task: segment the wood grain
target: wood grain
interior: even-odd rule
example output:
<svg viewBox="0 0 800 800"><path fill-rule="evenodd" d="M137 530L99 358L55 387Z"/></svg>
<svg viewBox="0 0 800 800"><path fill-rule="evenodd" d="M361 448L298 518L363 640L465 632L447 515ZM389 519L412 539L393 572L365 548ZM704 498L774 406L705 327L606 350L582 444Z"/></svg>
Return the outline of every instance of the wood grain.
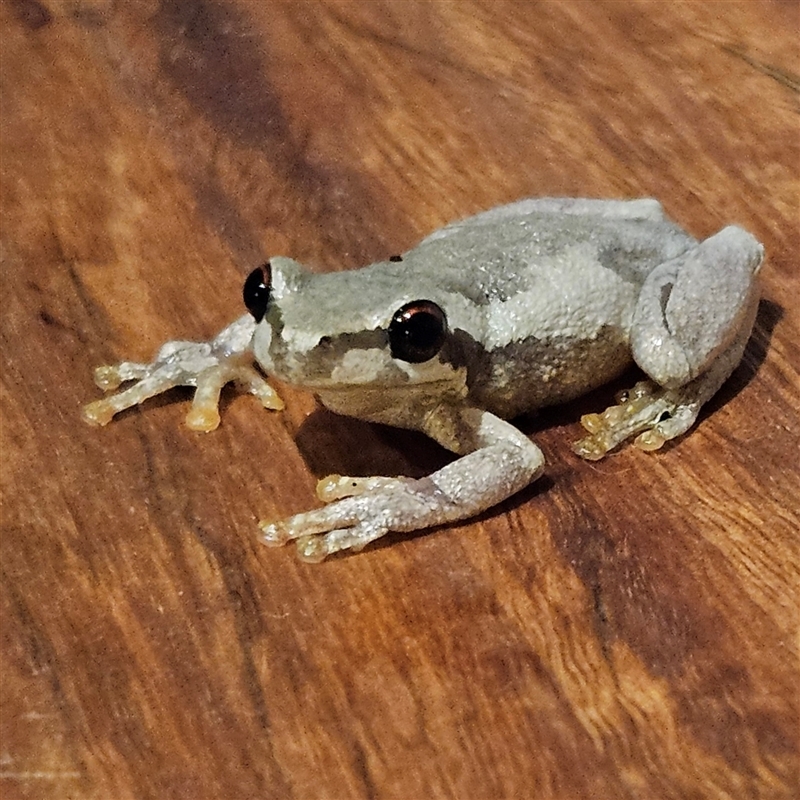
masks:
<svg viewBox="0 0 800 800"><path fill-rule="evenodd" d="M0 357L2 361L2 704L0 790L3 798L792 798L798 796L798 576L800 388L797 2L744 2L398 2L3 0ZM765 242L764 298L745 360L688 438L653 455L627 450L593 466L571 455L579 412L604 408L611 390L519 424L546 450L547 478L480 520L418 536L395 537L361 554L312 567L298 563L291 549L269 550L257 544L255 521L309 508L315 479L328 472L424 474L448 457L425 439L316 411L312 397L282 386L287 412L269 415L251 398L226 395L222 428L204 437L181 427L189 394L176 391L96 431L79 422L80 405L96 396L90 370L99 363L150 356L167 338L207 338L239 313L241 278L265 255L283 253L325 271L355 267L402 250L445 221L528 195L655 196L698 237L737 221Z"/></svg>

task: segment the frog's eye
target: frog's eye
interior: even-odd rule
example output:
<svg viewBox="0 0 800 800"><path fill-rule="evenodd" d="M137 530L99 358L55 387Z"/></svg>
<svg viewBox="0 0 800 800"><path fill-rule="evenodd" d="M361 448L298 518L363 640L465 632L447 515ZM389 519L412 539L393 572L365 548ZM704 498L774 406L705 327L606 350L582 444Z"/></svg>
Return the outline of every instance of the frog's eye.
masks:
<svg viewBox="0 0 800 800"><path fill-rule="evenodd" d="M388 328L391 357L410 363L422 363L432 358L439 352L445 341L447 334L447 322L445 313L437 304L427 300L417 300L406 304L396 311Z"/></svg>
<svg viewBox="0 0 800 800"><path fill-rule="evenodd" d="M271 285L271 264L267 262L252 271L245 281L243 288L243 298L245 306L258 323L262 321L266 313Z"/></svg>

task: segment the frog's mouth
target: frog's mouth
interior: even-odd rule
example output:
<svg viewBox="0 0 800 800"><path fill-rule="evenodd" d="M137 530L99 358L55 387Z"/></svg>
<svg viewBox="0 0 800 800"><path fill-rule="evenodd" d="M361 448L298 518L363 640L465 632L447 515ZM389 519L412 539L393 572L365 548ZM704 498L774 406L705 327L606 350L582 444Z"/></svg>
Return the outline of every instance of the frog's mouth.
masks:
<svg viewBox="0 0 800 800"><path fill-rule="evenodd" d="M387 346L342 347L340 341L323 342L302 355L270 350L265 367L269 373L286 382L315 391L363 391L372 389L387 391L397 388L401 391L415 385L459 381L459 370L439 355L421 363L409 363L393 357Z"/></svg>
<svg viewBox="0 0 800 800"><path fill-rule="evenodd" d="M321 405L334 412L370 421L381 422L394 425L416 427L420 417L425 411L442 405L463 403L468 393L464 375L450 378L404 385L324 387L312 388ZM411 424L403 420L412 420Z"/></svg>

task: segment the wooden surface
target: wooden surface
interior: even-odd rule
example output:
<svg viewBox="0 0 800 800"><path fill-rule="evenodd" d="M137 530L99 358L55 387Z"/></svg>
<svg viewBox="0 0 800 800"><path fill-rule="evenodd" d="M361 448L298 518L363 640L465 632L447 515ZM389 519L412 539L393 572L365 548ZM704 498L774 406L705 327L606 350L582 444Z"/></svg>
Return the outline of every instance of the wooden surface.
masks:
<svg viewBox="0 0 800 800"><path fill-rule="evenodd" d="M794 2L339 2L2 0L2 53L2 724L0 796L10 798L797 798L800 252L798 232L798 4ZM579 412L604 408L609 391L519 424L546 450L549 473L536 486L477 521L417 536L397 536L362 554L311 567L256 542L256 520L310 508L316 478L328 472L425 474L448 457L425 439L315 411L313 397L284 387L288 411L269 415L251 398L226 395L222 428L207 436L183 428L189 394L178 390L97 430L79 421L80 404L98 396L90 372L97 363L151 356L167 338L207 338L241 312L241 280L265 254L287 254L324 271L355 267L402 250L447 220L529 195L658 196L672 216L700 237L736 221L765 242L764 298L745 360L689 437L655 455L629 450L593 465L571 455Z"/></svg>

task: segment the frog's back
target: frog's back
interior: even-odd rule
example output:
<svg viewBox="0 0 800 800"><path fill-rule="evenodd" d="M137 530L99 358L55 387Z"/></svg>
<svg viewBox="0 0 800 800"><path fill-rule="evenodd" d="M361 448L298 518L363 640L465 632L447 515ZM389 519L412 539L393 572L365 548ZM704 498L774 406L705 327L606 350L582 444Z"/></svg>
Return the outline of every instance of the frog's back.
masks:
<svg viewBox="0 0 800 800"><path fill-rule="evenodd" d="M660 213L660 207L655 201L579 201L591 207L642 207L642 216L565 212L557 206L568 201L536 199L503 206L451 224L433 233L403 257L405 271L422 277L433 274L437 280L481 303L506 299L533 286L537 280L537 272L557 268L569 279L575 254L617 274L624 280L639 285L655 266L680 254L694 244L695 240L661 214L653 211L652 202Z"/></svg>
<svg viewBox="0 0 800 800"><path fill-rule="evenodd" d="M641 215L631 213L631 204L597 204L605 213L576 213L574 203L569 214L540 201L523 201L470 218L436 232L404 257L408 271L435 275L437 285L447 287L442 296L469 297L475 313L461 316L466 321L460 330L458 315L452 315L454 337L462 343L464 363L468 365L470 394L477 405L507 418L532 409L567 401L614 378L630 364L629 335L632 311L645 277L657 266L692 247L695 241L645 200ZM579 201L593 206L597 201Z"/></svg>
<svg viewBox="0 0 800 800"><path fill-rule="evenodd" d="M473 335L480 336L480 323L492 306L526 293L542 298L581 279L589 270L639 287L652 268L692 246L695 240L662 216L657 201L573 201L534 198L496 208L439 229L403 255L357 270L314 275L303 289L305 304L312 306L319 326L335 328L339 319L365 325L376 323L393 307L417 299L429 299L443 306L454 324L465 325ZM588 213L594 209L603 209L606 213Z"/></svg>

